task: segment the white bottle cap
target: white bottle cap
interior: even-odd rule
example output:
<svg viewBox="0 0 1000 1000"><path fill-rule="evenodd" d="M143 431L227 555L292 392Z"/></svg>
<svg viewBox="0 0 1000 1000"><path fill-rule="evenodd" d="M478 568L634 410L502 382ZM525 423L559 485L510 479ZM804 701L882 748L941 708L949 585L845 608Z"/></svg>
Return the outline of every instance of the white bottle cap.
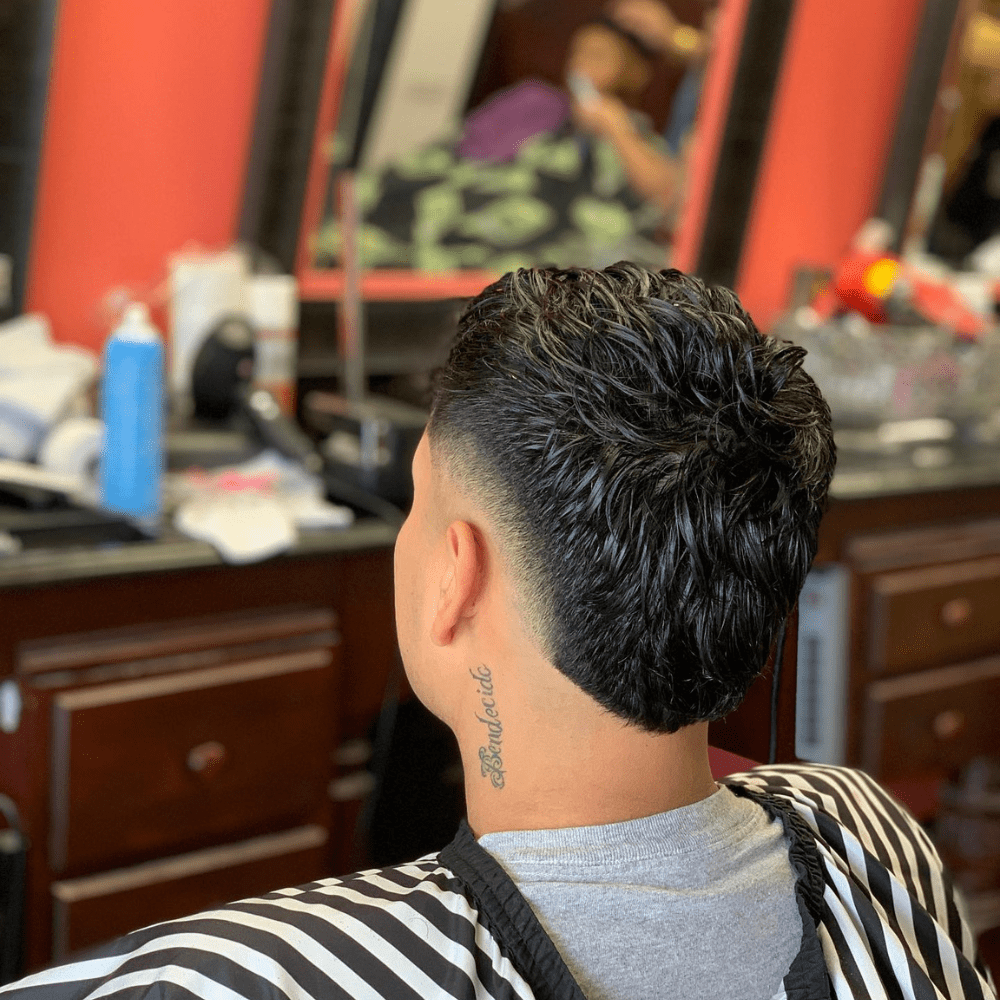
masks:
<svg viewBox="0 0 1000 1000"><path fill-rule="evenodd" d="M113 334L117 339L137 343L160 343L160 334L151 322L148 308L144 303L136 302L130 304L125 310L122 321Z"/></svg>

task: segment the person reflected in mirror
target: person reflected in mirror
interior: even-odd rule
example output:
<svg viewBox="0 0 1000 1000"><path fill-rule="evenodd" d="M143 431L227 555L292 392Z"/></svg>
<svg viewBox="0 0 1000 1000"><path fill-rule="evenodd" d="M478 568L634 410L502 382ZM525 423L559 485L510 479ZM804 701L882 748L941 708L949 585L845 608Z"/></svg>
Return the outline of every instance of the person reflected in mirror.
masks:
<svg viewBox="0 0 1000 1000"><path fill-rule="evenodd" d="M685 74L673 95L663 136L671 156L684 156L692 134L700 100L706 64L710 53L717 12L715 4L707 4L701 28L681 22L668 5L658 0L611 0L607 8L608 16L627 30L635 34L653 52L685 67Z"/></svg>
<svg viewBox="0 0 1000 1000"><path fill-rule="evenodd" d="M564 64L564 87L531 77L494 94L465 117L459 135L400 155L383 167L358 173L357 188L362 218L357 240L364 267L406 267L435 272L471 267L501 273L519 266L549 265L602 267L623 258L659 268L668 260L667 240L683 194L683 162L645 114L637 110L660 54L637 33L607 14L580 26L572 35ZM315 264L321 268L338 264L341 222L332 212L317 234Z"/></svg>
<svg viewBox="0 0 1000 1000"><path fill-rule="evenodd" d="M632 109L650 80L654 53L638 35L626 29L613 18L606 17L580 28L573 36L567 62L567 84L573 96L573 120L582 132L608 140L618 156L633 188L668 214L673 208L679 191L681 175L679 161L656 138L648 121Z"/></svg>

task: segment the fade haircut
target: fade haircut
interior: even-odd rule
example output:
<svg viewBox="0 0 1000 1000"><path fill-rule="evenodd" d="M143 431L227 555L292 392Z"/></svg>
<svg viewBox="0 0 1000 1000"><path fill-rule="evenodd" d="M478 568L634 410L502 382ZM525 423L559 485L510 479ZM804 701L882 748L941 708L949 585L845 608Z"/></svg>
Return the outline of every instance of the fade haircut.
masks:
<svg viewBox="0 0 1000 1000"><path fill-rule="evenodd" d="M524 624L553 665L613 714L652 732L673 732L693 722L718 719L736 707L765 665L773 643L795 602L816 549L817 532L835 462L830 412L815 383L802 369L803 349L760 334L734 294L673 270L656 273L625 262L601 270L520 269L489 286L465 309L449 359L437 376L428 431L433 458L482 506L497 529L503 556L514 570Z"/></svg>

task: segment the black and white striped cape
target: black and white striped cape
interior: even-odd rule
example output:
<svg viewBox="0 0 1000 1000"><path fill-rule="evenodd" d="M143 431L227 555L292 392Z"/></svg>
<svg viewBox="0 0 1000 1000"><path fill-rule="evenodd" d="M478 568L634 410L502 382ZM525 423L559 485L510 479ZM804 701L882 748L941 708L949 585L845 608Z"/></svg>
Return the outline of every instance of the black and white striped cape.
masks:
<svg viewBox="0 0 1000 1000"><path fill-rule="evenodd" d="M73 964L40 973L0 991L19 1000L109 998L172 1000L338 1000L342 998L468 998L584 1000L581 992L528 905L505 873L464 826L447 849L412 863L288 889L133 933ZM782 985L789 1000L878 998L888 1000L922 1000L996 997L935 851L921 827L863 773L818 765L780 765L728 777L724 783L782 819L789 839L803 929L802 946Z"/></svg>

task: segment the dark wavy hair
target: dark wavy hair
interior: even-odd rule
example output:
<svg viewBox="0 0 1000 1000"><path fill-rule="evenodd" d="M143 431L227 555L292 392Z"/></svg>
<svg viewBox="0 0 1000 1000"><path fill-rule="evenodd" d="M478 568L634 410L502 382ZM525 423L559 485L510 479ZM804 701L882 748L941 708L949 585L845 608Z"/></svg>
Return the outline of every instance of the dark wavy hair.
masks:
<svg viewBox="0 0 1000 1000"><path fill-rule="evenodd" d="M764 665L815 554L817 534L835 461L830 412L814 381L802 370L803 349L760 334L734 294L673 270L656 273L623 262L602 270L520 269L486 288L465 310L448 360L436 379L429 429L432 456L488 511L519 584L520 613L541 650L561 672L614 714L651 732L671 732L694 722L721 718L737 706Z"/></svg>

